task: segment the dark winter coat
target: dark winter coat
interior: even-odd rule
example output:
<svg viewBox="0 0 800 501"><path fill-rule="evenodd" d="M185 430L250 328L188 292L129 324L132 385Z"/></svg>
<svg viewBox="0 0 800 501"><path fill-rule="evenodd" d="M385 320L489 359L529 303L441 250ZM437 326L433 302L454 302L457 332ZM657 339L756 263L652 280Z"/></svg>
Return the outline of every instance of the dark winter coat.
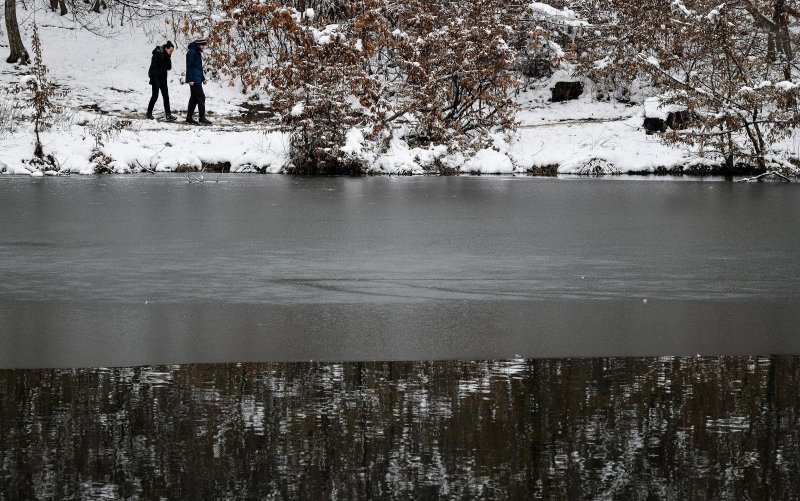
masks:
<svg viewBox="0 0 800 501"><path fill-rule="evenodd" d="M188 83L202 83L205 79L203 71L202 56L201 52L196 43L192 42L188 47L186 58L186 77L185 81Z"/></svg>
<svg viewBox="0 0 800 501"><path fill-rule="evenodd" d="M151 85L166 84L168 72L172 69L171 57L164 48L163 46L158 46L153 50L152 55L151 64L148 73Z"/></svg>

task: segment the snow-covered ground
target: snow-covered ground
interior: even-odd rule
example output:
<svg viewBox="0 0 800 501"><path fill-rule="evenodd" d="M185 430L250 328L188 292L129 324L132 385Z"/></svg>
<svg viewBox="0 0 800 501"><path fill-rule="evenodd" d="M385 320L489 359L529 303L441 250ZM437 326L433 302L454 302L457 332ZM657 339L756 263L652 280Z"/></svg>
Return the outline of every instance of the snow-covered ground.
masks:
<svg viewBox="0 0 800 501"><path fill-rule="evenodd" d="M180 83L185 69L185 40L175 40L178 46L172 58L174 70L170 74L170 94L173 111L180 121L173 123L163 121L163 106L160 98L153 114L162 118L154 122L143 117L151 94L147 74L152 48L165 41L151 30L132 27L117 29L110 39L76 28L69 19L42 12L37 13L45 61L52 79L69 92L63 100L64 111L42 135L45 153L53 156L63 172L87 174L96 172L91 157L98 142L97 131L120 125L120 131L100 136L101 152L112 160L110 167L113 172L166 171L193 169L230 164L231 171L282 172L288 161L288 137L268 119L247 122L242 119L248 97L229 83L212 79L206 87L207 105L214 126L200 127L183 124L190 90ZM368 170L373 173L400 174L420 174L430 172L435 161L464 173L504 173L547 172L592 174L646 172L709 163L681 148L664 144L657 135L647 135L642 127L645 106L595 101L590 84L578 100L561 103L549 103L551 81L520 92L519 131L512 137L495 136L492 146L469 158L446 154L443 148L423 149L409 147L400 136L392 141L388 152L375 158ZM40 167L29 164L33 151L32 123L18 118L0 139L0 172L40 175ZM0 64L0 83L5 92L2 105L9 110L14 97L7 92L25 76L26 67ZM30 21L23 25L23 38L30 40ZM788 141L787 148L796 147L797 142Z"/></svg>

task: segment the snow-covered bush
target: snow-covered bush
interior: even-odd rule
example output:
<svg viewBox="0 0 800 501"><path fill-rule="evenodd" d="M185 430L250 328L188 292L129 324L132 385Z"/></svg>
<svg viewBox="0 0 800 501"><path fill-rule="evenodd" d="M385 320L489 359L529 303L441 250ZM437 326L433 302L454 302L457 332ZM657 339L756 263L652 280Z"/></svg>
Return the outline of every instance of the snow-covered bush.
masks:
<svg viewBox="0 0 800 501"><path fill-rule="evenodd" d="M639 0L609 0L595 13L596 41L586 60L594 75L610 75L619 80L646 78L658 88L663 106L685 110L689 120L681 130L673 130L665 136L668 141L686 143L705 153L719 157L731 168L742 159L763 169L772 144L784 139L800 124L800 111L797 105L800 94L800 83L794 53L800 40L800 33L790 29L790 19L800 20L800 2L796 0L755 0L721 3L717 0L674 0L670 2L643 2Z"/></svg>
<svg viewBox="0 0 800 501"><path fill-rule="evenodd" d="M580 13L572 9L563 1L545 3L536 1L526 3L525 7L520 16L518 25L528 38L524 53L525 63L524 67L528 70L527 76L539 77L551 74L553 70L565 63L573 63L582 45L589 23ZM540 72L542 67L550 70L539 74L531 74L531 64Z"/></svg>
<svg viewBox="0 0 800 501"><path fill-rule="evenodd" d="M86 129L94 139L95 143L89 160L95 173L100 174L110 173L114 172L113 166L114 160L102 150L105 140L112 140L123 130L131 125L131 120L122 120L111 117L105 117L101 116L91 123Z"/></svg>
<svg viewBox="0 0 800 501"><path fill-rule="evenodd" d="M302 173L359 172L363 166L345 149L349 133L355 126L378 154L388 146L396 123L403 121L409 131L405 136L417 146L443 144L467 148L480 145L480 138L495 128L512 128L515 108L509 92L517 83L511 71L513 52L504 39L511 35L505 1L462 2L455 0L393 2L389 0L369 0L337 3L333 14L320 15L312 8L301 10L285 5L254 0L222 0L211 3L204 15L191 17L186 30L207 33L212 47L209 63L242 83L245 90L255 88L265 92L291 132L292 171Z"/></svg>
<svg viewBox="0 0 800 501"><path fill-rule="evenodd" d="M5 100L0 100L0 139L4 139L14 132L15 124L18 119L17 114L17 110L13 102L3 99Z"/></svg>

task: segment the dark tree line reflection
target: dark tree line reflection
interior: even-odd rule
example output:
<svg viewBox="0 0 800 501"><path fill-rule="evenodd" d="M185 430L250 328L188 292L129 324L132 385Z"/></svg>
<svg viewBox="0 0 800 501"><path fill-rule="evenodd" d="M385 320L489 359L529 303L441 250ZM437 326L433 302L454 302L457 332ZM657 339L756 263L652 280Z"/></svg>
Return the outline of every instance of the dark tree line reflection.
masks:
<svg viewBox="0 0 800 501"><path fill-rule="evenodd" d="M632 498L636 499L749 498L789 498L800 492L799 451L800 357L769 357L663 358L479 362L235 364L107 369L0 371L0 499L121 497L186 499L227 498L321 499L330 498Z"/></svg>

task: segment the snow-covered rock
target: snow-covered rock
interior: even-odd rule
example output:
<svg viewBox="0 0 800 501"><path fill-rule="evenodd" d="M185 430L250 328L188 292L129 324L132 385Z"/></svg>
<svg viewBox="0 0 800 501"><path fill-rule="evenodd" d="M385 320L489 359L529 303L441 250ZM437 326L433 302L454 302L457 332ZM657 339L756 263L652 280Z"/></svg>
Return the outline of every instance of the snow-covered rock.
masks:
<svg viewBox="0 0 800 501"><path fill-rule="evenodd" d="M470 173L485 174L511 174L515 171L512 161L508 156L494 149L487 148L479 151L463 165L462 171Z"/></svg>
<svg viewBox="0 0 800 501"><path fill-rule="evenodd" d="M669 114L686 110L685 107L677 105L665 105L660 97L652 97L645 100L644 104L645 116L647 118L657 118L663 120L667 120Z"/></svg>

